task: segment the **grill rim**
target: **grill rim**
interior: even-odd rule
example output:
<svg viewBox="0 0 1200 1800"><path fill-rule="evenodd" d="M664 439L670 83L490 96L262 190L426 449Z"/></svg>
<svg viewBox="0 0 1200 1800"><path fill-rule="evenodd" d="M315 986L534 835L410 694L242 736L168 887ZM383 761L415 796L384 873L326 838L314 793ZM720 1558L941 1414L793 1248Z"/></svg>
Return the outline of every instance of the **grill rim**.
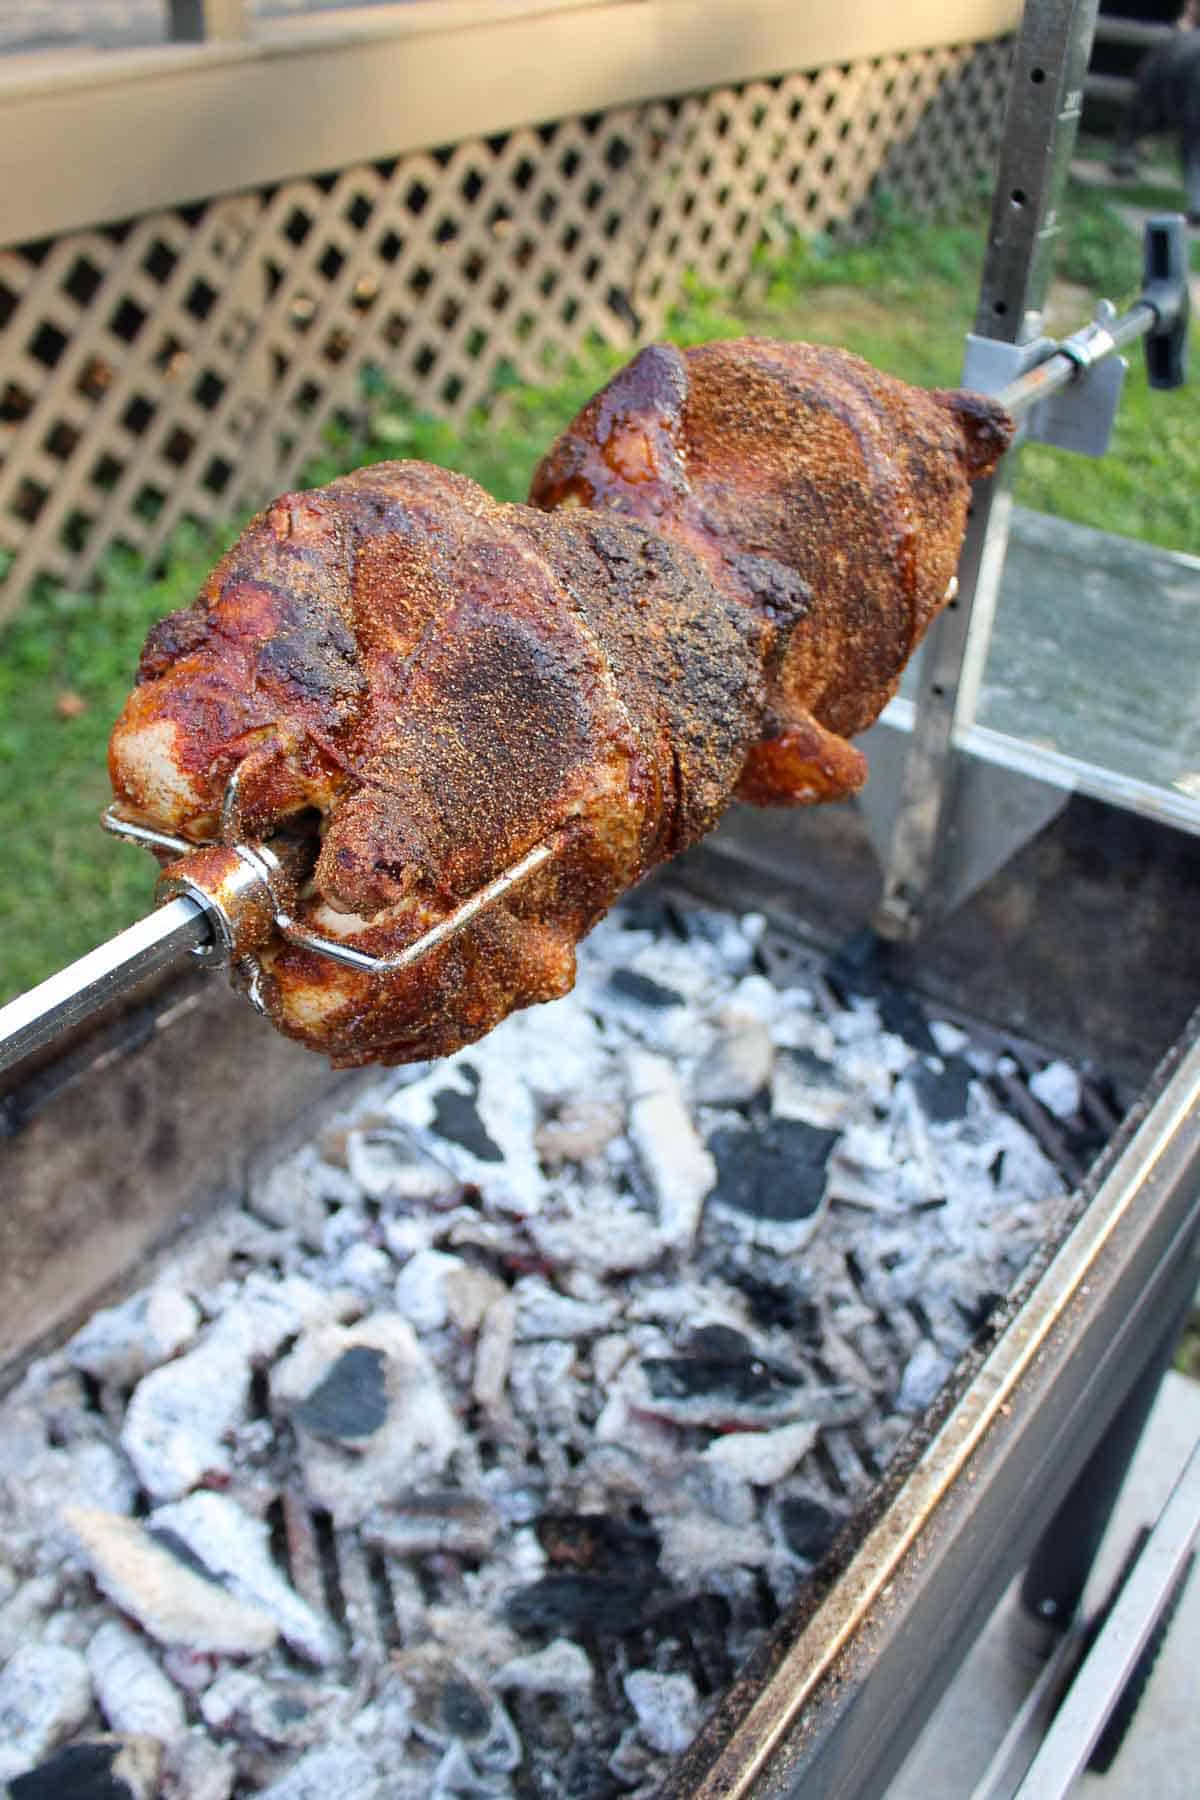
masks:
<svg viewBox="0 0 1200 1800"><path fill-rule="evenodd" d="M962 1359L934 1436L892 1491L855 1551L825 1587L785 1615L672 1771L659 1800L783 1800L881 1795L960 1662L962 1651L1035 1545L1196 1283L1196 1246L1200 1231L1200 1009L1080 1188L1069 1228L1017 1285L1004 1331L986 1354Z"/></svg>

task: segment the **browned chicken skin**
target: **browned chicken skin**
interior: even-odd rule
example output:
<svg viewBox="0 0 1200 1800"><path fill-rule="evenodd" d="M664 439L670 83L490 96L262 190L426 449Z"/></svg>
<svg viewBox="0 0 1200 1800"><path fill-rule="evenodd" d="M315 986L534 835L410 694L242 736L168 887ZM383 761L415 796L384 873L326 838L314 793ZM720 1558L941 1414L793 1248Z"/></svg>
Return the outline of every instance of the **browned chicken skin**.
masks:
<svg viewBox="0 0 1200 1800"><path fill-rule="evenodd" d="M846 352L805 344L746 338L684 350L657 344L644 351L591 400L538 466L529 495L537 506L583 506L637 519L703 559L716 586L769 619L783 606L802 610L769 691L769 719L739 783L739 796L759 804L839 798L866 780L865 760L845 739L871 725L896 690L901 672L948 593L965 527L970 481L991 471L1012 438L1012 421L995 403L963 391L915 389Z"/></svg>
<svg viewBox="0 0 1200 1800"><path fill-rule="evenodd" d="M562 994L573 984L575 945L628 886L711 829L736 793L761 803L823 799L861 785L863 760L844 740L875 718L950 581L965 519L968 478L991 466L1007 442L1008 420L986 401L909 389L842 353L748 341L681 353L659 345L645 352L583 411L536 472L531 507L497 505L470 480L418 463L374 465L313 492L282 497L250 524L191 606L154 627L109 750L114 793L127 816L194 840L261 841L286 826L312 833L312 870L297 909L303 925L378 956L396 954L540 842L553 842L554 858L449 941L411 968L384 976L361 973L277 938L262 953L264 999L277 1026L342 1064L409 1061L448 1053L488 1031L513 1009ZM222 822L222 798L236 769L236 800Z"/></svg>

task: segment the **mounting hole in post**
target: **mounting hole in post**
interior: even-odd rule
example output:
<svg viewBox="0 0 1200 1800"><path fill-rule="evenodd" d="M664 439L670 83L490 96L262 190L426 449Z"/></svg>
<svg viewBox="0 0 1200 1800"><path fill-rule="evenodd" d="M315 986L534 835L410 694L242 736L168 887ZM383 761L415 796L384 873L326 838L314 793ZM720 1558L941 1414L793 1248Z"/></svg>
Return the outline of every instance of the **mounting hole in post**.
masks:
<svg viewBox="0 0 1200 1800"><path fill-rule="evenodd" d="M1040 85L1044 82L1046 77L1044 69L1039 66L1035 66L1030 72L1030 81L1036 85Z"/></svg>
<svg viewBox="0 0 1200 1800"><path fill-rule="evenodd" d="M994 302L993 307L993 311L995 315L1002 317L1006 315L1008 310L1007 302L1001 299Z"/></svg>
<svg viewBox="0 0 1200 1800"><path fill-rule="evenodd" d="M1011 191L1010 200L1014 207L1021 208L1025 206L1027 198L1025 191L1020 188L1015 188Z"/></svg>
<svg viewBox="0 0 1200 1800"><path fill-rule="evenodd" d="M945 696L945 686L941 683L932 683L930 691L934 697L940 699Z"/></svg>

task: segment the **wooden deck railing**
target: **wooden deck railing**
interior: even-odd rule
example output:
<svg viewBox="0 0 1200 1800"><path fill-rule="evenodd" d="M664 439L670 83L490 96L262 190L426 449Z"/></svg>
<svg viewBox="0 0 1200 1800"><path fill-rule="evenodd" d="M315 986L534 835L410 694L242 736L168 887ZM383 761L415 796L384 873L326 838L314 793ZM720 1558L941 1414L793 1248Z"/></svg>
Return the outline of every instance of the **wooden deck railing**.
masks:
<svg viewBox="0 0 1200 1800"><path fill-rule="evenodd" d="M435 410L458 415L492 391L498 367L537 379L592 333L621 346L659 330L687 269L731 289L744 277L765 227L851 231L879 183L918 211L959 199L989 176L1001 130L1015 0L917 0L903 8L805 8L780 0L417 0L411 5L256 24L252 39L90 57L14 58L0 69L0 280L0 545L13 552L0 618L39 572L82 584L115 541L155 555L182 518L210 523L296 479L333 416L359 404L367 370Z"/></svg>

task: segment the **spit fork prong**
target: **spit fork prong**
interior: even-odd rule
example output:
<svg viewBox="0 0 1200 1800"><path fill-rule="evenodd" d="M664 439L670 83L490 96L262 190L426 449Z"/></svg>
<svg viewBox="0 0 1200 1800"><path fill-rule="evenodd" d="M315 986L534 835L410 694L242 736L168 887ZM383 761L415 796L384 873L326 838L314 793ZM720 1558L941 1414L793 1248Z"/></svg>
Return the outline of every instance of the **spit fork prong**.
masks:
<svg viewBox="0 0 1200 1800"><path fill-rule="evenodd" d="M101 827L113 835L146 848L167 850L178 856L185 855L201 846L178 837L122 818L114 802L101 815Z"/></svg>
<svg viewBox="0 0 1200 1800"><path fill-rule="evenodd" d="M275 922L283 936L290 942L344 964L374 974L394 973L413 965L460 931L512 889L552 858L558 845L556 838L536 846L517 862L503 871L422 936L392 957L377 957L336 940L309 931L283 913L275 914Z"/></svg>

